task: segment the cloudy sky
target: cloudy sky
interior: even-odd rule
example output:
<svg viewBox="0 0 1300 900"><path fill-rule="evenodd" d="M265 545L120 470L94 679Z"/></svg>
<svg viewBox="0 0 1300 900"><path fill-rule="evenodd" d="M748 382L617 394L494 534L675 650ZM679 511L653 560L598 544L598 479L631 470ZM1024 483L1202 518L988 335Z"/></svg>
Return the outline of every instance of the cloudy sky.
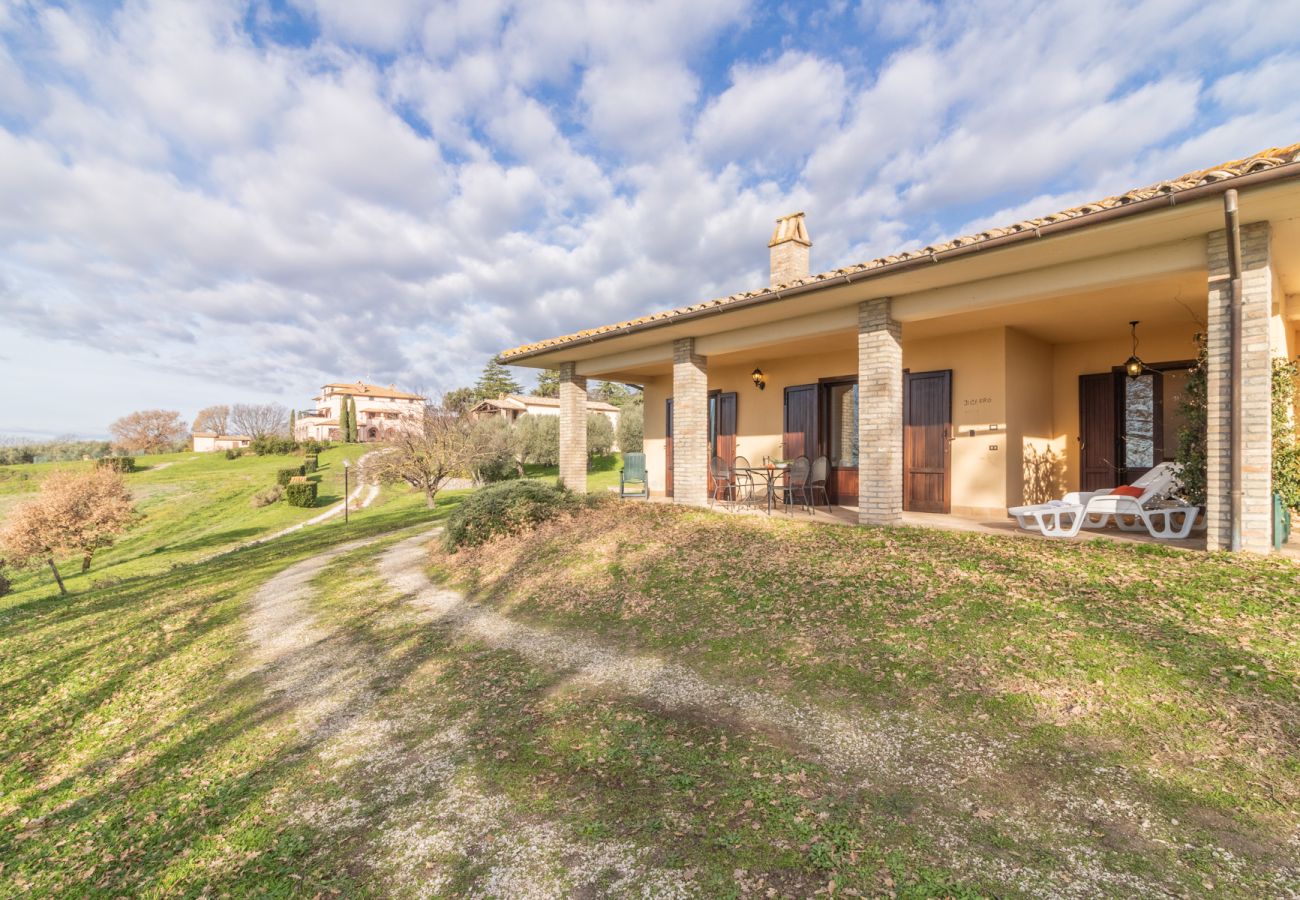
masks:
<svg viewBox="0 0 1300 900"><path fill-rule="evenodd" d="M279 0L70 4L0 0L0 374L8 387L0 432L102 434L113 417L144 406L192 412L211 401L276 400L302 407L323 381L364 377L438 392L472 381L488 356L510 345L764 284L772 219L790 210L807 210L818 270L1042 213L1300 138L1300 0L928 3L923 0L766 4L741 0L463 0Z"/></svg>

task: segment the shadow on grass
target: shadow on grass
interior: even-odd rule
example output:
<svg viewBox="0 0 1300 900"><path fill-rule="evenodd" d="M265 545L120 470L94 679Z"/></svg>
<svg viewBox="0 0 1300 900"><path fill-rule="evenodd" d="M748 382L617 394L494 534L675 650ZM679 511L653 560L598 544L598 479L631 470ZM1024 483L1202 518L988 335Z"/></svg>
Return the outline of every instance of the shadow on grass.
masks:
<svg viewBox="0 0 1300 900"><path fill-rule="evenodd" d="M261 850L220 867L214 881L238 892L294 892L313 852L336 838L291 825L272 832L246 818L300 770L309 741L279 727L285 700L268 692L262 673L243 674L246 602L259 585L285 567L337 544L427 524L445 515L452 503L432 512L419 509L373 514L349 527L323 526L157 574L137 576L66 599L51 595L25 602L0 628L0 649L20 670L0 687L8 722L0 739L0 780L11 803L0 806L0 835L23 834L23 840L0 842L0 895L21 884L13 879L40 878L38 893L77 888L112 896L159 890L189 893L214 880L213 873L180 861L186 856L204 857L235 828L247 831L235 843ZM111 727L133 696L162 710L160 725L123 733ZM292 667L337 652L329 642L302 648L281 664Z"/></svg>

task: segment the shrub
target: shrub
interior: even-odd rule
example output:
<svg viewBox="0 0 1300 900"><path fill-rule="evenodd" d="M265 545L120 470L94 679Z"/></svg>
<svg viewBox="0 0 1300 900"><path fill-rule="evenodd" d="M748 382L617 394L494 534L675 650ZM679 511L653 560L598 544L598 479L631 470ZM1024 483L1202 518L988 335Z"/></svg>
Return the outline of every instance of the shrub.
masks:
<svg viewBox="0 0 1300 900"><path fill-rule="evenodd" d="M243 455L240 449L229 448L225 452L225 458L228 460L233 460L239 458Z"/></svg>
<svg viewBox="0 0 1300 900"><path fill-rule="evenodd" d="M276 480L278 485L282 487L290 483L291 479L297 476L305 475L304 469L302 465L292 468L286 468L278 470Z"/></svg>
<svg viewBox="0 0 1300 900"><path fill-rule="evenodd" d="M277 485L255 494L250 499L251 505L255 508L262 508L276 503L283 497L283 489Z"/></svg>
<svg viewBox="0 0 1300 900"><path fill-rule="evenodd" d="M96 461L96 466L100 468L109 469L122 473L129 473L135 470L135 458L130 456L114 456L112 457L105 457Z"/></svg>
<svg viewBox="0 0 1300 900"><path fill-rule="evenodd" d="M559 515L575 511L586 505L582 497L566 490L535 480L518 480L488 486L473 493L452 513L445 528L444 543L448 550L480 545L495 537L522 532Z"/></svg>
<svg viewBox="0 0 1300 900"><path fill-rule="evenodd" d="M274 455L285 455L294 452L298 449L298 443L290 438L270 435L255 438L251 441L250 448L257 456Z"/></svg>
<svg viewBox="0 0 1300 900"><path fill-rule="evenodd" d="M316 482L303 481L290 483L286 489L286 498L290 506L301 507L315 507L317 497L317 486Z"/></svg>
<svg viewBox="0 0 1300 900"><path fill-rule="evenodd" d="M1300 444L1297 440L1295 412L1295 401L1300 374L1300 366L1295 361L1274 358L1272 376L1272 482L1274 491L1282 495L1283 504L1289 509L1300 511Z"/></svg>
<svg viewBox="0 0 1300 900"><path fill-rule="evenodd" d="M597 412L589 412L587 419L587 450L589 456L605 456L611 453L614 441L614 428L610 420L605 414Z"/></svg>
<svg viewBox="0 0 1300 900"><path fill-rule="evenodd" d="M318 456L320 452L329 449L333 445L328 441L321 441L313 439L305 440L301 445L308 456Z"/></svg>
<svg viewBox="0 0 1300 900"><path fill-rule="evenodd" d="M304 458L303 469L305 474L309 474L318 470L318 458L314 455L310 455Z"/></svg>

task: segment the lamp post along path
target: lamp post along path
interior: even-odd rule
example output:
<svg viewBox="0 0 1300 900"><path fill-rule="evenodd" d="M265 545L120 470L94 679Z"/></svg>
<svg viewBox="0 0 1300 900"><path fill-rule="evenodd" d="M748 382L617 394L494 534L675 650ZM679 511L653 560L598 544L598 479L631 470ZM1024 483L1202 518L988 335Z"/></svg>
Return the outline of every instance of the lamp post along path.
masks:
<svg viewBox="0 0 1300 900"><path fill-rule="evenodd" d="M344 476L344 495L343 506L345 525L348 523L349 515L349 478L350 462L347 458L343 460Z"/></svg>

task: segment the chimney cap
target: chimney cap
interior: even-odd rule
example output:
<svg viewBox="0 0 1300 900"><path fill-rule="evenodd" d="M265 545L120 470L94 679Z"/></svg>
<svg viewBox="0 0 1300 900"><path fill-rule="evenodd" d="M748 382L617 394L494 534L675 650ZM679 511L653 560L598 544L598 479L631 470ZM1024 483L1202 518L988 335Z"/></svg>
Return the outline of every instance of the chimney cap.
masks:
<svg viewBox="0 0 1300 900"><path fill-rule="evenodd" d="M810 247L812 243L809 237L805 222L805 214L802 210L776 219L776 226L768 247L773 247L779 244L791 241L797 242Z"/></svg>

